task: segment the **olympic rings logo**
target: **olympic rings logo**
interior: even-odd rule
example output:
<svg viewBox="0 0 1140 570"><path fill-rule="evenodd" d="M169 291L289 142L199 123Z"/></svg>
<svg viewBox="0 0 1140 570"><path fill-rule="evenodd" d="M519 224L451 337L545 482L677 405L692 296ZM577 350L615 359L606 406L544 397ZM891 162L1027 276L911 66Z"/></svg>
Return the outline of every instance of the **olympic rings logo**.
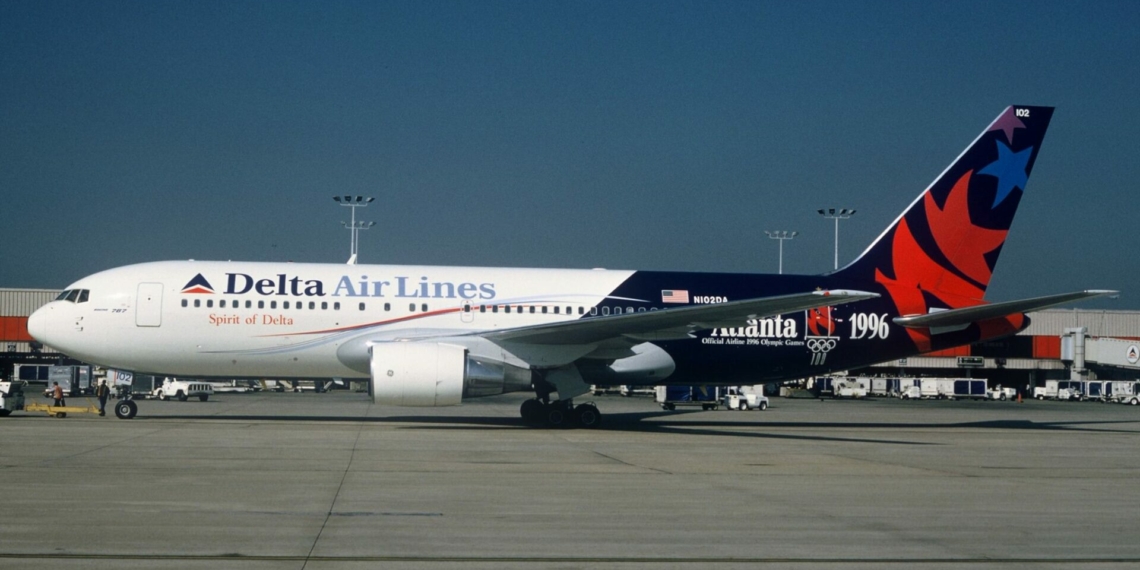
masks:
<svg viewBox="0 0 1140 570"><path fill-rule="evenodd" d="M836 347L837 343L837 339L831 338L811 338L807 340L807 346L813 353L828 352Z"/></svg>

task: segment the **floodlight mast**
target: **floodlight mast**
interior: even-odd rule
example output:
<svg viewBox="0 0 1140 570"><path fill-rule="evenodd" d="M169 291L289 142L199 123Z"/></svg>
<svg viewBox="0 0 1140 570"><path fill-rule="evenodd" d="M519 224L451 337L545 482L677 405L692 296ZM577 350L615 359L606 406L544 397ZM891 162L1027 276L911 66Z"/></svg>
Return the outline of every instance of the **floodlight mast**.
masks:
<svg viewBox="0 0 1140 570"><path fill-rule="evenodd" d="M333 199L342 206L346 206L351 208L351 222L341 222L343 226L350 230L351 234L350 241L350 257L347 263L349 265L355 265L358 257L359 235L359 231L368 229L376 224L373 222L357 222L355 218L355 210L359 207L365 207L370 203L374 201L374 197L354 196L346 195L344 196L334 196Z"/></svg>
<svg viewBox="0 0 1140 570"><path fill-rule="evenodd" d="M795 231L764 231L770 239L774 239L779 241L779 274L782 274L782 260L783 256L782 253L784 241L792 239L799 233Z"/></svg>
<svg viewBox="0 0 1140 570"><path fill-rule="evenodd" d="M820 209L816 211L825 218L830 218L835 220L835 235L834 258L834 269L838 270L838 243L839 219L847 219L853 216L857 210L844 208L840 209L831 208L829 209Z"/></svg>

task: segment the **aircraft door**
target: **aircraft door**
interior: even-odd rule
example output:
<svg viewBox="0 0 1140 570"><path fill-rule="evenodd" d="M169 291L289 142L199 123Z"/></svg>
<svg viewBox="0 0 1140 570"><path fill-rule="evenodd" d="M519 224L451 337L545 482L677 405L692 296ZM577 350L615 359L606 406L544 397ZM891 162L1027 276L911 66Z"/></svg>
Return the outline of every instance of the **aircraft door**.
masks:
<svg viewBox="0 0 1140 570"><path fill-rule="evenodd" d="M136 326L143 327L157 327L161 325L161 312L163 283L140 283L137 290L136 305Z"/></svg>
<svg viewBox="0 0 1140 570"><path fill-rule="evenodd" d="M460 313L461 321L465 323L469 323L473 322L474 318L474 311L472 305L470 301L464 301L461 307Z"/></svg>

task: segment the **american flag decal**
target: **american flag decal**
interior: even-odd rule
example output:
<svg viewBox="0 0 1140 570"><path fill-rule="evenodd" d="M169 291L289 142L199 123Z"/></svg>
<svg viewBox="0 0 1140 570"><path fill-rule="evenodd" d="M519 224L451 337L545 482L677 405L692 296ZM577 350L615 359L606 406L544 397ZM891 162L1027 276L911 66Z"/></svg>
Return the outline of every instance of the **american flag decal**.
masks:
<svg viewBox="0 0 1140 570"><path fill-rule="evenodd" d="M689 294L687 290L662 290L662 303L689 303Z"/></svg>

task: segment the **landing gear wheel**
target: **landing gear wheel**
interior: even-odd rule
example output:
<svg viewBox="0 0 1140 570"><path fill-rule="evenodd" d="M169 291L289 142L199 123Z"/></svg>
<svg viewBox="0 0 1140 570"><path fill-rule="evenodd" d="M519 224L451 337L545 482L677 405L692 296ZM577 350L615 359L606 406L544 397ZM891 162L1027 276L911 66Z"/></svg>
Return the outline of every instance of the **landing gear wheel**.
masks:
<svg viewBox="0 0 1140 570"><path fill-rule="evenodd" d="M601 415L598 409L593 404L581 404L574 409L574 415L577 421L579 427L590 429L600 427Z"/></svg>
<svg viewBox="0 0 1140 570"><path fill-rule="evenodd" d="M538 399L530 399L523 402L520 408L520 415L525 422L532 424L536 424L541 422L543 418L543 405Z"/></svg>
<svg viewBox="0 0 1140 570"><path fill-rule="evenodd" d="M121 400L115 406L115 415L120 419L133 419L137 414L137 406L133 401L127 400Z"/></svg>
<svg viewBox="0 0 1140 570"><path fill-rule="evenodd" d="M561 406L556 405L552 406L548 406L545 412L546 421L548 426L554 428L558 428L562 427L566 424L567 416L566 411Z"/></svg>

